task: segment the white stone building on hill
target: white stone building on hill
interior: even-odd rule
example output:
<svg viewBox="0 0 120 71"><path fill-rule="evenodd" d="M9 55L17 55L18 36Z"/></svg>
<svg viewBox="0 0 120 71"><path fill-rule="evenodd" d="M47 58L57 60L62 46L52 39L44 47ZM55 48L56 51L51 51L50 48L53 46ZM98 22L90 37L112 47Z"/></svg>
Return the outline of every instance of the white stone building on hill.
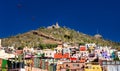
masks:
<svg viewBox="0 0 120 71"><path fill-rule="evenodd" d="M46 27L49 29L56 28L60 28L59 24L58 23L57 21L56 24L51 26Z"/></svg>

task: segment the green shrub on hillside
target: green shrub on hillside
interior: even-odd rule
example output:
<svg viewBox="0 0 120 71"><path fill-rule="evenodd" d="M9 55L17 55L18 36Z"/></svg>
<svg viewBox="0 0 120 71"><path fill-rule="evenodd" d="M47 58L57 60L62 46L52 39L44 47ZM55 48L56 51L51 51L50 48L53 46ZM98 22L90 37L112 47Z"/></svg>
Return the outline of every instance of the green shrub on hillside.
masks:
<svg viewBox="0 0 120 71"><path fill-rule="evenodd" d="M57 46L57 44L39 44L39 48L42 49L48 49L46 48L50 49L58 47Z"/></svg>

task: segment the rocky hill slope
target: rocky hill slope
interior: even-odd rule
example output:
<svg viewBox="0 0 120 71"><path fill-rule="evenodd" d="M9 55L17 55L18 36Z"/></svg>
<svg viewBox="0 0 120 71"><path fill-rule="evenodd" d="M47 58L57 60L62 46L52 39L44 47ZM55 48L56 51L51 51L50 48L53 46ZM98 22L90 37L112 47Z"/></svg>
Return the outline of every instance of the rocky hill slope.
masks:
<svg viewBox="0 0 120 71"><path fill-rule="evenodd" d="M74 30L68 29L70 28L60 27L55 27L54 25L52 26L51 26L47 28L42 27L36 30L33 30L26 33L15 35L17 36L12 36L8 38L3 38L2 41L2 45L4 46L8 46L23 47L27 46L30 47L39 47L40 44L59 44L63 42L69 42L71 44L81 44L90 43L94 43L104 46L112 46L118 48L120 45L120 43L116 43L109 40L105 40L101 37L103 36L98 35L94 36L90 36L79 32L77 32Z"/></svg>

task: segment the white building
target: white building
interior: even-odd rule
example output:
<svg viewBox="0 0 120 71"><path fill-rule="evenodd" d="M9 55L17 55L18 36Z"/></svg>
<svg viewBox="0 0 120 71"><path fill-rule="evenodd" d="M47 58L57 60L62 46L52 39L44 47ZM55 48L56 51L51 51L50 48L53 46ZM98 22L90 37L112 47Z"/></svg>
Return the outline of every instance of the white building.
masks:
<svg viewBox="0 0 120 71"><path fill-rule="evenodd" d="M96 44L94 43L88 43L90 44L86 44L84 45L88 48L92 47L96 47Z"/></svg>
<svg viewBox="0 0 120 71"><path fill-rule="evenodd" d="M63 53L70 53L70 48L63 48Z"/></svg>
<svg viewBox="0 0 120 71"><path fill-rule="evenodd" d="M117 53L119 60L120 58L120 51L118 51Z"/></svg>
<svg viewBox="0 0 120 71"><path fill-rule="evenodd" d="M55 51L54 51L50 49L45 49L46 50L43 50L44 55L45 53L45 57L54 57Z"/></svg>

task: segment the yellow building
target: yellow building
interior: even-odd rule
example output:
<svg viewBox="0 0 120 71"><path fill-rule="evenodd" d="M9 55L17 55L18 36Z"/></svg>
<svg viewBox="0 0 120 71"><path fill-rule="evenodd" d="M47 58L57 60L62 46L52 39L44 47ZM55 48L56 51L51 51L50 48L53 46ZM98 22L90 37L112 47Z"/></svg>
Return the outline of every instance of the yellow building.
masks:
<svg viewBox="0 0 120 71"><path fill-rule="evenodd" d="M97 65L87 64L85 68L85 71L102 71L102 69L100 65Z"/></svg>

